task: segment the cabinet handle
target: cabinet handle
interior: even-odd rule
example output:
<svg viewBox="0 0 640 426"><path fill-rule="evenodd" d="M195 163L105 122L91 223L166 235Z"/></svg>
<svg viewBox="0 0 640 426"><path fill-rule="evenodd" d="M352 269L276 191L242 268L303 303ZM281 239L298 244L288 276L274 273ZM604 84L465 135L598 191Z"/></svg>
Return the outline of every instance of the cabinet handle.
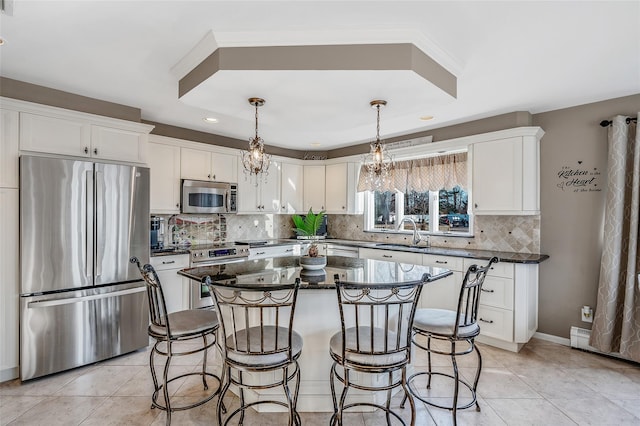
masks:
<svg viewBox="0 0 640 426"><path fill-rule="evenodd" d="M88 147L84 147L84 153L87 154L89 153L89 151Z"/></svg>
<svg viewBox="0 0 640 426"><path fill-rule="evenodd" d="M491 324L495 322L492 320L484 320L483 318L479 318L479 321Z"/></svg>
<svg viewBox="0 0 640 426"><path fill-rule="evenodd" d="M436 260L435 263L440 264L448 264L448 261L444 261Z"/></svg>
<svg viewBox="0 0 640 426"><path fill-rule="evenodd" d="M345 208L345 206L342 206L343 211Z"/></svg>
<svg viewBox="0 0 640 426"><path fill-rule="evenodd" d="M285 208L285 206L282 206L283 211Z"/></svg>
<svg viewBox="0 0 640 426"><path fill-rule="evenodd" d="M494 293L494 290L493 289L487 290L483 288L484 289L481 289L482 292L493 293Z"/></svg>
<svg viewBox="0 0 640 426"><path fill-rule="evenodd" d="M393 256L391 255L382 255L382 257L387 258L393 258Z"/></svg>
<svg viewBox="0 0 640 426"><path fill-rule="evenodd" d="M94 148L94 154L97 155L98 153L98 149L96 148Z"/></svg>
<svg viewBox="0 0 640 426"><path fill-rule="evenodd" d="M175 261L163 261L162 264L171 264L175 263Z"/></svg>
<svg viewBox="0 0 640 426"><path fill-rule="evenodd" d="M293 252L293 249L292 248L290 249L285 250L285 252Z"/></svg>
<svg viewBox="0 0 640 426"><path fill-rule="evenodd" d="M257 252L256 255L262 255L266 254L266 252Z"/></svg>

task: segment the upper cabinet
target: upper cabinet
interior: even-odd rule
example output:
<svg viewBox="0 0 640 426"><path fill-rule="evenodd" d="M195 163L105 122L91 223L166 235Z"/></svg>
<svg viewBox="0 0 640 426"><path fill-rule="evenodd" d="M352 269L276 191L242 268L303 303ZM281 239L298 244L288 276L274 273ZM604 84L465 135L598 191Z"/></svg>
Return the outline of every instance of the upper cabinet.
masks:
<svg viewBox="0 0 640 426"><path fill-rule="evenodd" d="M304 199L303 194L303 177L304 173L302 165L298 164L283 162L281 166L281 213L291 214L296 213L301 213L304 211L303 206Z"/></svg>
<svg viewBox="0 0 640 426"><path fill-rule="evenodd" d="M209 151L190 148L181 148L181 179L187 179L236 183L238 180L237 156L230 154Z"/></svg>
<svg viewBox="0 0 640 426"><path fill-rule="evenodd" d="M358 214L362 213L364 208L363 193L356 192L358 179L359 167L359 163L339 163L327 165L325 171L325 204L327 213L334 214Z"/></svg>
<svg viewBox="0 0 640 426"><path fill-rule="evenodd" d="M19 112L5 109L0 109L0 188L18 188L19 183L18 172L19 143L18 138L19 131L18 127L19 119Z"/></svg>
<svg viewBox="0 0 640 426"><path fill-rule="evenodd" d="M543 132L540 130L530 135L516 136L471 144L473 159L472 163L473 189L472 194L473 210L475 214L486 215L534 215L540 213L539 191L540 169L539 142Z"/></svg>
<svg viewBox="0 0 640 426"><path fill-rule="evenodd" d="M174 214L180 212L180 165L181 151L179 146L153 142L153 136L149 144L148 163L150 170L150 207L151 213Z"/></svg>
<svg viewBox="0 0 640 426"><path fill-rule="evenodd" d="M68 112L62 113L53 110L49 115L43 108L43 112L20 112L20 127L19 146L21 150L91 158L138 163L145 163L146 159L148 134L154 126L120 120L103 118L93 120L91 116L81 113Z"/></svg>
<svg viewBox="0 0 640 426"><path fill-rule="evenodd" d="M241 177L238 181L238 196L237 201L238 209L238 213L271 213L279 213L281 209L280 191L281 185L280 163L272 160L267 177L258 177L257 182L255 176L247 177ZM238 169L242 168L242 161L239 157L238 162Z"/></svg>
<svg viewBox="0 0 640 426"><path fill-rule="evenodd" d="M322 210L326 210L325 205L325 165L305 165L304 167L303 190L304 210L306 213L310 209L317 213Z"/></svg>

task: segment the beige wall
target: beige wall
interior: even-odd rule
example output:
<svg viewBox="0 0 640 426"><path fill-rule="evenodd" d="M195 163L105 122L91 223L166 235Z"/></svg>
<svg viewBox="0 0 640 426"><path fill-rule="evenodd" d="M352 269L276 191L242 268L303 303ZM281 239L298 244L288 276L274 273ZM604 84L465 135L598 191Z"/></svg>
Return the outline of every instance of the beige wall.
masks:
<svg viewBox="0 0 640 426"><path fill-rule="evenodd" d="M581 106L532 115L533 125L541 127L546 132L541 142L541 252L550 255L550 259L540 265L539 312L539 332L567 338L572 325L590 329L591 324L581 322L580 309L585 304L595 308L602 240L602 230L606 181L607 129L600 126L599 122L618 114L636 116L640 108L640 94ZM595 168L602 172L591 184L584 187L558 187L564 179L558 178L558 172L564 167L591 171ZM587 190L575 192L576 188Z"/></svg>

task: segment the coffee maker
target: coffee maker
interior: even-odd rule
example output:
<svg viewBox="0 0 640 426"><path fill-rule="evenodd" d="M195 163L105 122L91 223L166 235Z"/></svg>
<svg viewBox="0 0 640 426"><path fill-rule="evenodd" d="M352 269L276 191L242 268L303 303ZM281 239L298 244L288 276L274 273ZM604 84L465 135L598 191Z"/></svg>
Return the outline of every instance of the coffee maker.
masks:
<svg viewBox="0 0 640 426"><path fill-rule="evenodd" d="M150 249L155 250L162 249L164 245L164 218L157 216L151 216L150 221Z"/></svg>

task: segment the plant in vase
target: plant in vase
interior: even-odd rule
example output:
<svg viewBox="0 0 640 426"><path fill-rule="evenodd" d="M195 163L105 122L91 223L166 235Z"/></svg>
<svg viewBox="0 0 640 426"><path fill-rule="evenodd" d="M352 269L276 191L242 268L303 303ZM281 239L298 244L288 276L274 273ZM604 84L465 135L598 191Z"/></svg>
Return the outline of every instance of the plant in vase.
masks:
<svg viewBox="0 0 640 426"><path fill-rule="evenodd" d="M326 257L318 255L318 241L319 237L317 234L324 220L325 215L325 211L314 214L310 207L309 211L303 219L302 216L295 214L291 216L294 224L294 230L299 238L302 238L311 240L311 244L306 255L300 257L300 264L303 268L310 269L322 269L326 264Z"/></svg>

